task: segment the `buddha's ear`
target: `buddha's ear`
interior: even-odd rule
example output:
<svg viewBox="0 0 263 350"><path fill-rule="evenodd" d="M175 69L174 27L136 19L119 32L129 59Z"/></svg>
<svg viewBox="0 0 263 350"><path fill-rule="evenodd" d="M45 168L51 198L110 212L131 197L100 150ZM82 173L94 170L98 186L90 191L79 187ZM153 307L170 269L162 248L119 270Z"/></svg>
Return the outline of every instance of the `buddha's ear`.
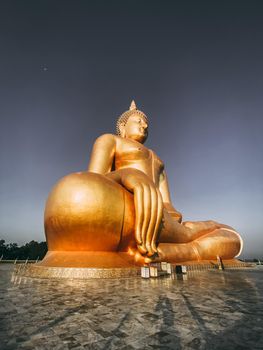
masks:
<svg viewBox="0 0 263 350"><path fill-rule="evenodd" d="M120 132L120 136L124 138L126 134L125 129L125 123L120 123L119 128Z"/></svg>

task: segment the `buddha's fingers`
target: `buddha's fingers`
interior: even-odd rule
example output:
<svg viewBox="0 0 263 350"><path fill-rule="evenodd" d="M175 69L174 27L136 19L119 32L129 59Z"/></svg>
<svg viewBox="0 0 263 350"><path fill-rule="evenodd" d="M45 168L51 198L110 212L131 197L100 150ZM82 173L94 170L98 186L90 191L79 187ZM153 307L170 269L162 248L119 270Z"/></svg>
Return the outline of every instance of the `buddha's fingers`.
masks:
<svg viewBox="0 0 263 350"><path fill-rule="evenodd" d="M157 252L157 243L158 237L160 230L160 226L163 215L163 202L162 197L158 189L157 190L157 199L158 197L157 204L157 218L155 223L154 232L152 238L152 243L151 241L152 249L153 251Z"/></svg>
<svg viewBox="0 0 263 350"><path fill-rule="evenodd" d="M138 245L141 245L142 243L142 229L144 213L143 202L143 187L140 185L134 189L134 194L135 214L135 239Z"/></svg>
<svg viewBox="0 0 263 350"><path fill-rule="evenodd" d="M156 189L153 187L150 188L151 194L151 214L149 224L147 229L146 238L146 243L147 255L150 256L154 255L155 251L152 249L152 245L151 244L154 232L154 229L156 224L158 209L158 198Z"/></svg>
<svg viewBox="0 0 263 350"><path fill-rule="evenodd" d="M146 250L144 251L147 252L146 243L146 237L149 224L151 216L151 191L148 185L143 185L143 210L144 212L142 230L142 248Z"/></svg>

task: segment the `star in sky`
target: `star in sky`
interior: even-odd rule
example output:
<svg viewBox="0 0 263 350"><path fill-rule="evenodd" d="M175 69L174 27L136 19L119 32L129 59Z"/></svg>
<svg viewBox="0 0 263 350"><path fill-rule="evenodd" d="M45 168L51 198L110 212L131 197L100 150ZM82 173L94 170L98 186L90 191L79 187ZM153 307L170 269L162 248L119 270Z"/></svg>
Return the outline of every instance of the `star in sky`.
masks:
<svg viewBox="0 0 263 350"><path fill-rule="evenodd" d="M42 64L41 67L41 71L45 71L44 72L48 71L48 66L46 64Z"/></svg>

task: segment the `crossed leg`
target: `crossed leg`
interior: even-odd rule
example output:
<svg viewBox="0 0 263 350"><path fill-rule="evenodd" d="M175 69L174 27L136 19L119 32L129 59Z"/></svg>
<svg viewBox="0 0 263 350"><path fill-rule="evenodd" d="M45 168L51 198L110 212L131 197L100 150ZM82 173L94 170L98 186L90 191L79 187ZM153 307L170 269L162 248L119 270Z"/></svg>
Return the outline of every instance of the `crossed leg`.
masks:
<svg viewBox="0 0 263 350"><path fill-rule="evenodd" d="M232 227L212 221L192 222L185 222L181 224L171 219L165 212L163 226L161 230L158 248L158 260L171 262L205 260L215 259L218 255L224 259L231 259L239 255L241 252L243 244L240 236Z"/></svg>

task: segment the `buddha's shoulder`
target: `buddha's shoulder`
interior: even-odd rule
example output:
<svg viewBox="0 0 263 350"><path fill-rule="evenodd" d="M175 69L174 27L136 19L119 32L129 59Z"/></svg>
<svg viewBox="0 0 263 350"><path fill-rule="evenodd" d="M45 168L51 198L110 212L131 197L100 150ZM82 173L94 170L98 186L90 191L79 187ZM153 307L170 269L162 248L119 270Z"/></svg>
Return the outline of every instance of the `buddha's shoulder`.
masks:
<svg viewBox="0 0 263 350"><path fill-rule="evenodd" d="M103 134L98 137L95 142L98 143L105 144L112 143L116 143L117 139L117 136L116 135L107 133L108 134Z"/></svg>
<svg viewBox="0 0 263 350"><path fill-rule="evenodd" d="M120 136L115 134L111 134L107 133L108 134L104 134L98 137L96 141L106 142L114 142L119 144L128 143L134 142L134 141L126 139Z"/></svg>

